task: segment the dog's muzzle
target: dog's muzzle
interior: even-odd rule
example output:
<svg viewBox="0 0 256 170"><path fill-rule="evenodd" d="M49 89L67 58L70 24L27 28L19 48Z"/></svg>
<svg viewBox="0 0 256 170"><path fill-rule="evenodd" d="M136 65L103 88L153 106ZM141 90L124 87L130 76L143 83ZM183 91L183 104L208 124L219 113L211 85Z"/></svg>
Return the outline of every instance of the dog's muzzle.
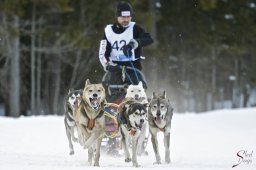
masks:
<svg viewBox="0 0 256 170"><path fill-rule="evenodd" d="M146 99L144 98L146 97L140 97L137 93L134 97L135 100L141 102Z"/></svg>
<svg viewBox="0 0 256 170"><path fill-rule="evenodd" d="M164 118L164 116L159 113L158 112L156 117L154 117L156 123L160 124Z"/></svg>
<svg viewBox="0 0 256 170"><path fill-rule="evenodd" d="M134 99L138 101L140 98L141 97L137 94L135 94Z"/></svg>
<svg viewBox="0 0 256 170"><path fill-rule="evenodd" d="M140 119L140 123L139 124L135 123L135 125L137 129L141 129L145 121L144 119Z"/></svg>
<svg viewBox="0 0 256 170"><path fill-rule="evenodd" d="M97 97L99 96L97 94L93 94L93 95L94 96L89 98L91 106L94 108L92 109L96 109L94 110L98 109L99 105L100 107L100 101L101 97Z"/></svg>

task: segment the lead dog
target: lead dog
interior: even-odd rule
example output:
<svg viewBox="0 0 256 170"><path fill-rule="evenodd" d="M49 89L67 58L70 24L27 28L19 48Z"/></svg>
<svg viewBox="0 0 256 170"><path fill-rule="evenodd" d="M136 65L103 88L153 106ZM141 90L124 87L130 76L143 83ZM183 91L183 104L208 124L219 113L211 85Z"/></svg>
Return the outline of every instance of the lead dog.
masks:
<svg viewBox="0 0 256 170"><path fill-rule="evenodd" d="M91 166L93 161L92 159L94 158L94 166L99 166L100 150L102 139L104 135L105 129L104 105L105 101L105 90L102 84L91 84L89 80L87 78L83 92L82 98L80 100L80 104L78 104L75 110L76 116L76 123L82 134L83 138L83 145L86 150L88 147L88 160L90 164Z"/></svg>
<svg viewBox="0 0 256 170"><path fill-rule="evenodd" d="M75 123L75 119L74 110L75 106L77 103L77 99L82 96L82 90L76 90L70 89L72 90L69 90L68 94L65 99L64 110L65 110L64 117L64 125L65 123L66 134L68 139L70 152L69 154L72 155L74 154L74 150L72 142L72 140L75 142L77 142L77 138L74 135L75 127L76 129Z"/></svg>
<svg viewBox="0 0 256 170"><path fill-rule="evenodd" d="M125 162L129 162L132 161L133 165L133 166L138 167L139 165L137 159L137 155L138 141L141 133L141 129L142 129L145 123L147 115L146 107L142 104L135 100L131 98L127 98L118 106L119 119L121 136L122 140L121 139L124 150L125 156ZM131 137L132 145L132 160L128 149L128 141Z"/></svg>
<svg viewBox="0 0 256 170"><path fill-rule="evenodd" d="M166 163L170 163L170 136L171 122L173 114L173 109L170 104L168 98L167 100L165 90L162 95L158 95L158 96L153 93L153 96L149 104L148 117L149 126L149 130L151 135L151 139L156 159L156 164L161 164L161 160L160 158L158 145L157 134L158 132L162 132L164 133L164 137L165 157L165 161Z"/></svg>

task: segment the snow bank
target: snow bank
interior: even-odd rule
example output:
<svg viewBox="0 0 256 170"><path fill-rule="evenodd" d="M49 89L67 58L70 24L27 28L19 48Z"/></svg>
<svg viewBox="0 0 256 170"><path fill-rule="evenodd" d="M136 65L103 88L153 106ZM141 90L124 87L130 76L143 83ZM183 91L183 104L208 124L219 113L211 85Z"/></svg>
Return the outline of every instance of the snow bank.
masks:
<svg viewBox="0 0 256 170"><path fill-rule="evenodd" d="M256 108L248 109L224 110L214 111L203 114L195 114L191 113L181 114L174 114L171 135L171 154L172 164L153 165L155 158L150 140L147 146L148 156L144 156L138 157L138 162L143 166L139 168L133 168L131 163L124 163L124 156L118 157L112 157L102 152L100 163L100 167L89 167L95 169L109 170L130 169L151 169L155 168L162 169L182 170L189 169L231 169L233 165L241 163L233 169L256 169ZM36 117L22 117L17 119L11 118L0 117L0 170L39 170L43 169L48 170L60 170L71 169L80 170L88 168L87 157L87 151L82 149L80 145L75 144L75 155L69 156L68 142L66 138L63 120L63 116L40 116ZM158 135L160 145L161 157L164 161L164 148L162 143L163 139L163 134ZM241 155L243 159L236 154L241 150L246 151L247 155ZM252 152L251 157L247 156Z"/></svg>

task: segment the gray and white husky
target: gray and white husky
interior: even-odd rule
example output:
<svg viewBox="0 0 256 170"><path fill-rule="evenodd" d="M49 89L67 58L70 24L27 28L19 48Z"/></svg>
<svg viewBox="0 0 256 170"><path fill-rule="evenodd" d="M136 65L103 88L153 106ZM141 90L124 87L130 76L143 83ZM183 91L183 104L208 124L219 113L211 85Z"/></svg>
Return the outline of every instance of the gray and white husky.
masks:
<svg viewBox="0 0 256 170"><path fill-rule="evenodd" d="M83 91L81 90L76 90L70 89L72 90L69 90L68 94L65 99L64 109L65 111L64 117L64 121L66 132L67 138L68 138L70 153L68 154L72 155L74 154L74 150L72 142L72 139L75 143L76 142L79 140L75 137L74 132L76 127L74 111L75 105L77 104L78 100L82 95Z"/></svg>
<svg viewBox="0 0 256 170"><path fill-rule="evenodd" d="M170 156L170 136L171 122L173 114L173 109L170 104L169 99L166 98L166 95L165 90L162 95L158 95L158 97L153 91L153 96L149 104L148 114L149 130L151 135L151 139L156 159L156 164L161 164L161 159L159 154L159 150L157 137L157 133L159 132L163 132L164 134L165 157L165 162L167 163L171 163Z"/></svg>

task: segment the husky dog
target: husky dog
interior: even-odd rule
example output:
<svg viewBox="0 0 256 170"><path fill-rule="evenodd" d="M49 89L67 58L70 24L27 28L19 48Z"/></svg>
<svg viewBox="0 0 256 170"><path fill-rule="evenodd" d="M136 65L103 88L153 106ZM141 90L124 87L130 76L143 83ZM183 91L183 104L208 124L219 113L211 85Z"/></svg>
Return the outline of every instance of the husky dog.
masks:
<svg viewBox="0 0 256 170"><path fill-rule="evenodd" d="M170 136L171 122L173 114L173 109L170 104L168 98L167 100L165 90L162 95L160 95L156 96L153 92L153 96L149 104L148 117L149 126L149 130L151 135L151 139L156 159L156 164L161 164L161 160L160 158L158 144L157 137L157 133L159 132L163 132L164 134L165 157L165 162L170 164Z"/></svg>
<svg viewBox="0 0 256 170"><path fill-rule="evenodd" d="M83 138L83 145L86 150L88 147L88 160L90 164L91 166L92 164L92 158L94 158L94 166L99 166L100 150L101 144L105 129L105 120L104 113L103 108L104 110L105 96L105 90L102 84L91 84L89 80L88 78L85 83L85 85L80 103L75 110L76 116L76 123L78 127L81 131Z"/></svg>
<svg viewBox="0 0 256 170"><path fill-rule="evenodd" d="M127 92L125 98L132 98L144 105L147 106L148 102L148 99L144 89L143 86L142 82L141 81L137 84L139 85L129 85L127 89ZM144 142L146 138L146 134L148 134L148 124L146 121L145 123L141 130L140 136L138 140L138 143L137 154L140 155L144 152L145 153L143 146L143 142Z"/></svg>
<svg viewBox="0 0 256 170"><path fill-rule="evenodd" d="M147 104L148 102L147 96L145 92L145 88L144 90L141 80L138 85L129 85L127 89L127 92L125 98L132 98L138 101L142 104Z"/></svg>
<svg viewBox="0 0 256 170"><path fill-rule="evenodd" d="M75 142L77 142L77 138L74 135L74 130L76 126L75 125L75 119L74 110L75 106L77 103L77 99L82 96L82 90L76 90L70 89L72 90L69 90L68 94L65 99L64 109L65 111L64 117L64 121L66 132L67 137L69 142L69 145L70 153L68 154L72 155L74 154L74 150L72 142L72 140Z"/></svg>
<svg viewBox="0 0 256 170"><path fill-rule="evenodd" d="M132 161L133 165L133 166L138 167L139 165L137 161L137 155L138 141L140 136L141 130L145 124L147 111L145 106L137 101L131 98L127 98L119 105L118 109L119 117L120 129L122 140L122 144L124 149L125 155L125 162L129 162ZM128 149L128 140L131 139L132 143L132 160Z"/></svg>

